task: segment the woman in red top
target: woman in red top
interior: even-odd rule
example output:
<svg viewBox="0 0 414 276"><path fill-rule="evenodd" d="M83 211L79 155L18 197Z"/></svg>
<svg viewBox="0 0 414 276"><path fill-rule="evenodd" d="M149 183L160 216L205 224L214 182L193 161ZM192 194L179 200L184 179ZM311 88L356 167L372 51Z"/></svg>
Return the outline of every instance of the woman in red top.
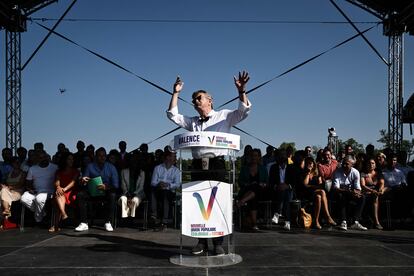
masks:
<svg viewBox="0 0 414 276"><path fill-rule="evenodd" d="M59 230L58 225L60 220L64 220L68 217L65 210L65 205L70 205L75 203L77 191L76 184L79 177L79 170L73 167L74 157L72 153L64 153L61 157L58 165L59 169L56 173L56 177L55 184L56 189L54 197L55 203L58 208L59 213L55 217L54 221L54 225L49 229L50 232L54 232Z"/></svg>

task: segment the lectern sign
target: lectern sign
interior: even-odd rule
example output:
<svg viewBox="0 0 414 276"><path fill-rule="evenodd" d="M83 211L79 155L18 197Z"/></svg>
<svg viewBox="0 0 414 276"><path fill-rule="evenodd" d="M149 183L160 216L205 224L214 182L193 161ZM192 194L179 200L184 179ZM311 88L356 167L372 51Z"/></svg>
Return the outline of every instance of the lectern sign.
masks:
<svg viewBox="0 0 414 276"><path fill-rule="evenodd" d="M191 147L205 147L220 148L236 150L240 150L240 136L232 134L227 133L215 132L203 131L205 132L189 132L174 136L174 149L179 149Z"/></svg>
<svg viewBox="0 0 414 276"><path fill-rule="evenodd" d="M223 236L231 234L232 228L232 203L231 198L232 189L231 184L215 181L194 181L182 185L182 234L187 236L201 238L209 238Z"/></svg>

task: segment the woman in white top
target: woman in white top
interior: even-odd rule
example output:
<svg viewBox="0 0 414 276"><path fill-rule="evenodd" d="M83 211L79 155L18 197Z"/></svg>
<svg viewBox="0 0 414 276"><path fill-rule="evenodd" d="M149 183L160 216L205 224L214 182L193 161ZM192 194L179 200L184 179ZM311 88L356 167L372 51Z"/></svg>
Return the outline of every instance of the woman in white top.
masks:
<svg viewBox="0 0 414 276"><path fill-rule="evenodd" d="M7 217L11 215L11 211L10 210L12 202L20 200L22 194L24 190L25 176L26 176L25 172L21 170L19 161L17 157L13 157L11 160L12 170L8 175L5 184L1 184L0 197L1 204L3 216Z"/></svg>

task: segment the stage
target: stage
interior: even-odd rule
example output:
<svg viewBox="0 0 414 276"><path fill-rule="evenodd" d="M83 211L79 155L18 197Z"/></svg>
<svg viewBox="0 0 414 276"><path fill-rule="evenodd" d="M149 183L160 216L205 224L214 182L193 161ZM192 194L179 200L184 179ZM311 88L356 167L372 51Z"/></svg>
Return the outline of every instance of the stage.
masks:
<svg viewBox="0 0 414 276"><path fill-rule="evenodd" d="M414 232L410 230L381 231L373 230L362 232L351 230L345 233L335 229L311 230L294 229L289 232L283 231L278 225L273 228L256 233L236 232L235 236L237 245L236 253L242 255L243 261L237 265L218 268L191 268L174 265L168 261L171 256L179 254L179 246L180 240L179 231L175 229L167 229L159 232L152 230L145 231L129 228L117 228L113 233L105 232L103 228L93 227L88 232L76 233L71 229L65 229L57 234L49 234L46 229L34 228L26 228L24 233L14 230L7 230L0 232L0 275L175 275L324 275L359 275L363 274L380 275L414 275ZM183 238L184 253L188 254L195 241L188 238Z"/></svg>

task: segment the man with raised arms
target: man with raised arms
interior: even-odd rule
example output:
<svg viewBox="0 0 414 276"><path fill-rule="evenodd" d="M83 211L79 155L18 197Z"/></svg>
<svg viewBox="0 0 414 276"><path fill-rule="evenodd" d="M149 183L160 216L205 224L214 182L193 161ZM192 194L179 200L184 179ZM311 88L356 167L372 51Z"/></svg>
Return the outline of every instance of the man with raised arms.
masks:
<svg viewBox="0 0 414 276"><path fill-rule="evenodd" d="M173 86L173 92L167 113L169 119L179 126L189 131L210 131L230 133L232 127L247 117L251 108L251 104L248 99L246 93L246 85L249 80L248 72L239 72L238 77L234 76L234 82L238 92L239 98L238 110L229 110L225 109L217 111L213 110L213 98L206 90L198 90L192 94L192 102L196 111L198 112L198 116L191 117L180 114L178 108L178 97L183 88L183 82L178 76ZM202 160L208 159L208 169L214 172L205 171L192 174L192 181L201 180L209 180L224 181L225 169L225 162L223 156L227 153L227 149L211 149L207 152L200 150L192 152L194 159L192 163L193 169L198 170L202 169ZM199 238L197 245L192 249L192 253L196 255L200 254L208 250L208 239ZM213 238L214 252L217 255L224 255L225 252L222 246L223 241L223 237Z"/></svg>

